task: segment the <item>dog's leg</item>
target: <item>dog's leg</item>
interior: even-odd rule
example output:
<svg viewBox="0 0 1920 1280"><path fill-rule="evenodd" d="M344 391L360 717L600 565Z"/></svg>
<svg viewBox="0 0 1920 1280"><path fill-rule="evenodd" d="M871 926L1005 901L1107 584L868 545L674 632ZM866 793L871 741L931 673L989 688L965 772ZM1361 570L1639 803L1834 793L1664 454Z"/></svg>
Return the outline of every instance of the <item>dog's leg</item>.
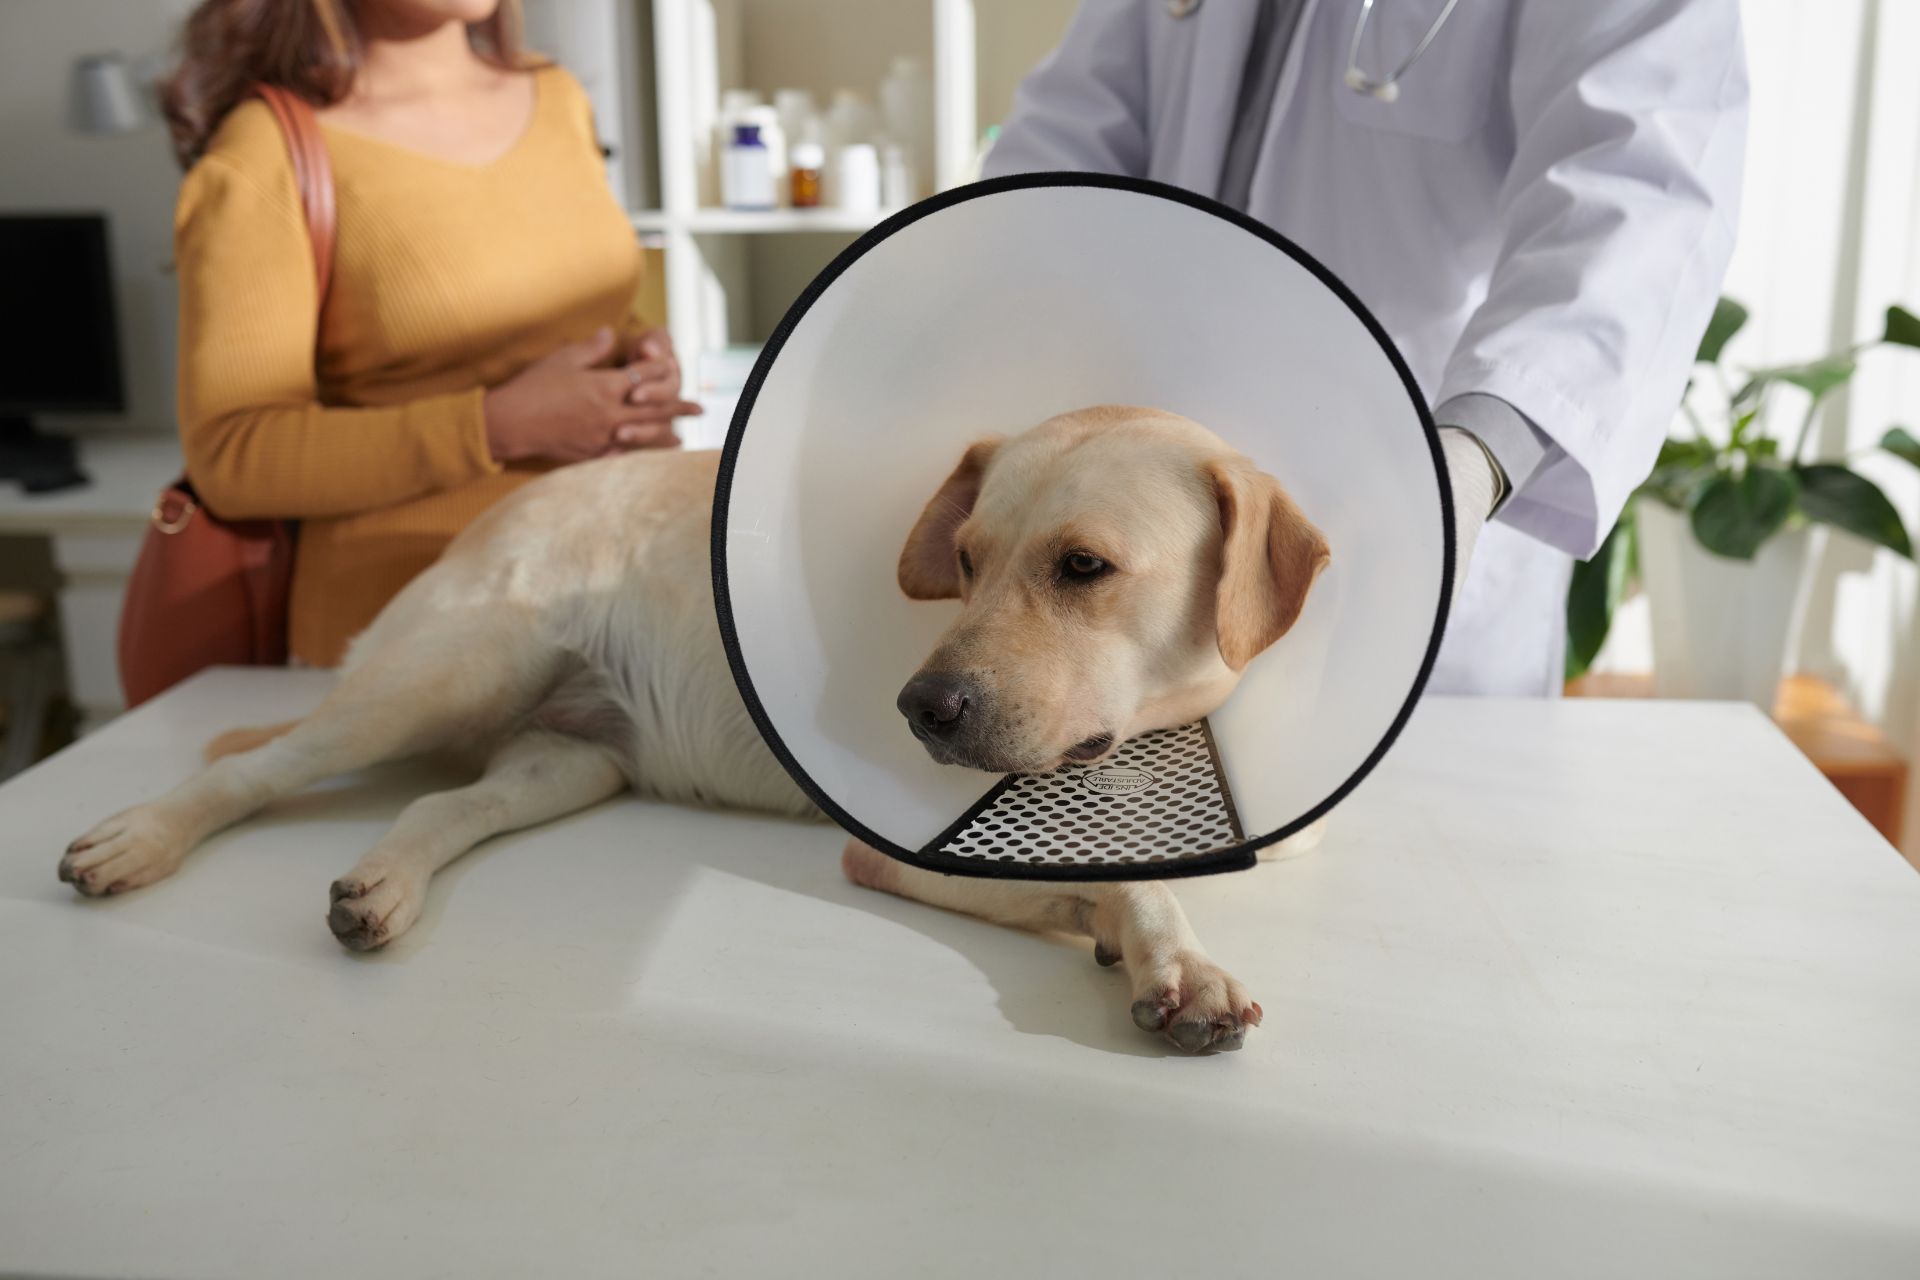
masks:
<svg viewBox="0 0 1920 1280"><path fill-rule="evenodd" d="M482 841L497 834L533 826L587 807L624 789L627 781L607 752L582 740L531 728L508 738L489 760L484 776L470 786L417 798L403 812L391 830L352 870L333 883L328 924L340 942L355 950L375 949L404 933L419 917L432 875Z"/></svg>
<svg viewBox="0 0 1920 1280"><path fill-rule="evenodd" d="M1095 958L1104 966L1124 962L1132 982L1132 1017L1142 1029L1164 1033L1175 1046L1187 1051L1238 1049L1248 1027L1260 1024L1263 1012L1238 982L1206 955L1170 887L1162 882L1063 883L1017 882L938 874L899 862L858 841L850 841L843 856L843 872L855 883L1015 927L1066 932L1093 938Z"/></svg>
<svg viewBox="0 0 1920 1280"><path fill-rule="evenodd" d="M1288 860L1310 853L1322 843L1330 820L1323 816L1295 834L1283 840L1260 849L1255 856L1262 862Z"/></svg>
<svg viewBox="0 0 1920 1280"><path fill-rule="evenodd" d="M491 626L449 616L435 629L394 637L348 670L320 707L289 731L252 749L217 759L167 795L110 817L73 842L59 862L59 876L85 895L109 894L149 884L172 873L192 849L211 834L316 781L390 759L431 750L453 741L481 740L529 709L557 679L560 658L510 619Z"/></svg>

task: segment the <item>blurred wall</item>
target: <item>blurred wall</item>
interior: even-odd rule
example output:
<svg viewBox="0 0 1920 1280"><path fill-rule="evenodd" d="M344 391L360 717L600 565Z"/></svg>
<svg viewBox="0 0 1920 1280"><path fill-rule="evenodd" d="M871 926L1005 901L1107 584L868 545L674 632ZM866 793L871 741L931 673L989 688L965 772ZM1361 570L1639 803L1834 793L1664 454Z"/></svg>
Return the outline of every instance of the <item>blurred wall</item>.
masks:
<svg viewBox="0 0 1920 1280"><path fill-rule="evenodd" d="M896 54L916 55L927 75L932 72L932 3L915 0L741 0L741 70L744 83L771 97L775 90L788 87L809 89L823 110L837 87L857 89L877 106L879 86Z"/></svg>
<svg viewBox="0 0 1920 1280"><path fill-rule="evenodd" d="M977 87L979 120L982 128L1005 121L1016 89L1025 74L1058 43L1077 5L1076 0L974 0L978 65Z"/></svg>
<svg viewBox="0 0 1920 1280"><path fill-rule="evenodd" d="M0 211L103 211L108 214L129 399L127 414L75 416L61 420L90 425L172 430L175 296L170 274L171 216L179 177L160 124L123 136L95 137L72 133L66 126L68 74L75 57L116 51L134 59L166 50L192 0L5 0L0 3Z"/></svg>
<svg viewBox="0 0 1920 1280"><path fill-rule="evenodd" d="M914 53L930 66L932 35L931 0L743 0L742 67L746 82L768 94L778 87L806 87L824 105L836 87L855 87L873 96L895 53ZM1018 81L1057 43L1078 0L975 0L978 109L981 127L1004 120Z"/></svg>

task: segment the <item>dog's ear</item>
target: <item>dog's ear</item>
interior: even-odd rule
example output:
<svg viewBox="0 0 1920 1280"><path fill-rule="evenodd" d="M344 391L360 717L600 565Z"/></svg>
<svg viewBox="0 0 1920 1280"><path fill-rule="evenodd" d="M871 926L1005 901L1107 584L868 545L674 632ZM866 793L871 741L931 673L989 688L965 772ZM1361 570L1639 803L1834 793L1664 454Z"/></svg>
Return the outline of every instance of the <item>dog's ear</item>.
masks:
<svg viewBox="0 0 1920 1280"><path fill-rule="evenodd" d="M1242 459L1208 461L1203 470L1216 495L1223 535L1220 576L1216 596L1217 647L1228 666L1237 672L1287 632L1297 620L1315 577L1331 560L1325 536L1298 509L1277 482Z"/></svg>
<svg viewBox="0 0 1920 1280"><path fill-rule="evenodd" d="M971 445L954 471L928 503L906 540L898 563L897 578L902 591L912 600L956 599L962 592L955 546L956 532L971 514L987 468L1001 441L989 438Z"/></svg>

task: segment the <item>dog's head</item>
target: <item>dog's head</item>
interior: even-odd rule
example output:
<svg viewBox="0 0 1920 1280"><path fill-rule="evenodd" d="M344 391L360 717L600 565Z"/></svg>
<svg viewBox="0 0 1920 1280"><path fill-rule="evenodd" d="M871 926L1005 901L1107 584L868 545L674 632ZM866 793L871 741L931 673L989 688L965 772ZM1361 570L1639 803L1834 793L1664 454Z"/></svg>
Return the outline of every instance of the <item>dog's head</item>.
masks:
<svg viewBox="0 0 1920 1280"><path fill-rule="evenodd" d="M936 760L999 772L1043 772L1064 762L1097 760L1138 732L1193 722L1221 705L1250 661L1291 628L1329 554L1325 539L1275 482L1209 432L1177 414L1106 406L1062 415L1010 440L976 442L930 501L907 539L898 567L899 586L914 600L960 598L964 610L897 698L913 732Z"/></svg>

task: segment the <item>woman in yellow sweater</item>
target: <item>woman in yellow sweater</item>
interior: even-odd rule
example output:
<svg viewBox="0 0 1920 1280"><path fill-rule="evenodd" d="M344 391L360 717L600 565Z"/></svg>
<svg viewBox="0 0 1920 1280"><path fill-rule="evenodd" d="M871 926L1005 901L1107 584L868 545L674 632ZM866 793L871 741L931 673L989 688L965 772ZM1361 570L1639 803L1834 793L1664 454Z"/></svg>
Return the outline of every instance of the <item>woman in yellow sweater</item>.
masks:
<svg viewBox="0 0 1920 1280"><path fill-rule="evenodd" d="M185 62L168 87L168 115L187 174L177 206L175 251L180 289L180 430L189 473L204 502L222 518L297 518L302 522L291 599L290 646L296 661L332 666L355 634L477 514L541 470L615 450L676 445L672 419L699 411L680 397L680 371L663 332L646 330L632 314L643 261L634 234L608 186L586 96L569 74L518 54L516 0L206 0L188 21ZM285 85L317 106L335 179L338 229L331 288L317 298L310 241L285 140L265 104L244 96L256 80Z"/></svg>

